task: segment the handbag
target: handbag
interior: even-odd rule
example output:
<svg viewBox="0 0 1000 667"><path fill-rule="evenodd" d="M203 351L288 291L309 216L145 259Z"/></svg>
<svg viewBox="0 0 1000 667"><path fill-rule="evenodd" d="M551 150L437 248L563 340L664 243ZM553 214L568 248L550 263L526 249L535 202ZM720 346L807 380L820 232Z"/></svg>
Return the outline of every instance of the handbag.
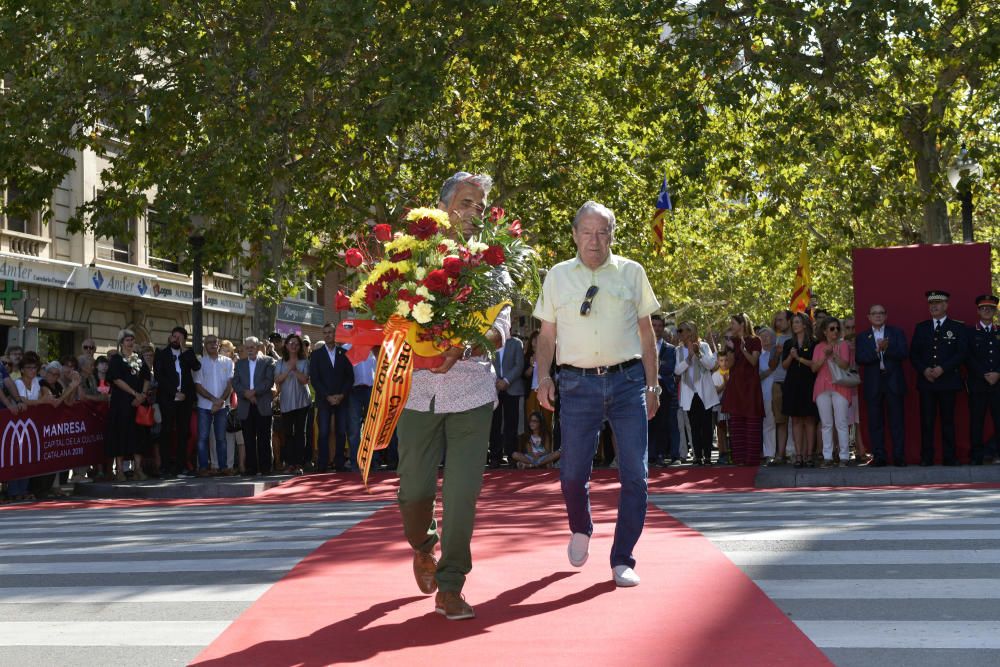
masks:
<svg viewBox="0 0 1000 667"><path fill-rule="evenodd" d="M152 427L155 423L155 419L153 407L147 404L142 404L136 408L135 419L135 423L141 426Z"/></svg>
<svg viewBox="0 0 1000 667"><path fill-rule="evenodd" d="M843 369L831 359L827 362L829 366L833 384L841 387L852 388L859 386L861 383L861 379L857 370L853 368Z"/></svg>

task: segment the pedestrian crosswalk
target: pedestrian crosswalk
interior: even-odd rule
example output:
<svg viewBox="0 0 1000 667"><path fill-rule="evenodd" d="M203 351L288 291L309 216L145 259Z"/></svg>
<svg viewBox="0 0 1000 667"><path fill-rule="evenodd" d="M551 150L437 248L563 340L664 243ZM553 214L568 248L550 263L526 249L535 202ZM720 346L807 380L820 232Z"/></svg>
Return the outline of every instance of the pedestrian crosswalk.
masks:
<svg viewBox="0 0 1000 667"><path fill-rule="evenodd" d="M943 665L997 665L1000 657L1000 494L990 489L927 489L923 490L854 490L819 492L688 494L661 495L650 498L656 506L706 536L760 587L837 666L874 665L917 667Z"/></svg>
<svg viewBox="0 0 1000 667"><path fill-rule="evenodd" d="M263 505L227 505L47 510L0 513L0 664L54 664L153 665L187 664L256 599L314 549L365 519L387 503L380 502Z"/></svg>

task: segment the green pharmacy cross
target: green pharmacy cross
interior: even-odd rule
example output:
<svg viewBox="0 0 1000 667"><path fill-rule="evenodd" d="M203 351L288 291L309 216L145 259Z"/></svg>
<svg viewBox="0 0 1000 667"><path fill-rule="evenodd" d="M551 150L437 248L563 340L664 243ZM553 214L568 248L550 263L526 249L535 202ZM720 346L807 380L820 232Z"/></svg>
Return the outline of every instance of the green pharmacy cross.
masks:
<svg viewBox="0 0 1000 667"><path fill-rule="evenodd" d="M23 291L14 288L14 282L10 280L6 280L0 293L0 302L2 302L6 311L13 311L13 302L23 298Z"/></svg>

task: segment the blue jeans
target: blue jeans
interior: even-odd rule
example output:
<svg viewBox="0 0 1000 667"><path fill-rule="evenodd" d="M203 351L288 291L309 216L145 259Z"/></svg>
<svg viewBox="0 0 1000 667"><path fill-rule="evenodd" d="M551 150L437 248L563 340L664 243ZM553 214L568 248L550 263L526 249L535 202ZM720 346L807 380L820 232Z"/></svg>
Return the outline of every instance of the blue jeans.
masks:
<svg viewBox="0 0 1000 667"><path fill-rule="evenodd" d="M208 443L210 431L214 431L217 459L220 469L226 468L227 460L226 427L229 408L225 406L213 414L210 409L198 408L198 451L199 469L205 470L209 469L209 456Z"/></svg>
<svg viewBox="0 0 1000 667"><path fill-rule="evenodd" d="M563 370L559 373L560 421L562 440L560 467L561 486L572 532L591 535L593 531L589 498L590 476L603 421L608 419L616 437L618 470L621 487L614 540L610 560L612 568L619 565L636 566L632 551L642 532L647 506L647 474L648 424L646 415L645 374L641 363L621 371L600 376L584 376Z"/></svg>
<svg viewBox="0 0 1000 667"><path fill-rule="evenodd" d="M367 385L358 385L353 387L348 399L348 439L352 464L357 461L360 447L361 432L371 397L372 387Z"/></svg>
<svg viewBox="0 0 1000 667"><path fill-rule="evenodd" d="M318 426L318 437L317 470L324 472L331 463L329 445L331 416L334 420L335 446L333 461L335 468L342 468L346 465L344 453L346 441L347 427L346 422L348 406L343 403L332 407L324 398L316 402Z"/></svg>

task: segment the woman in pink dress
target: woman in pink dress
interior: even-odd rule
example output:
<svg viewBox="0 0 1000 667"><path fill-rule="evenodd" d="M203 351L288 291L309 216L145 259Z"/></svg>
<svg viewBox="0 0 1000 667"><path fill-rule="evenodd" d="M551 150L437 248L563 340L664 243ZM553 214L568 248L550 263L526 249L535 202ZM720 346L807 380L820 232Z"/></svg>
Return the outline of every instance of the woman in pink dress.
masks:
<svg viewBox="0 0 1000 667"><path fill-rule="evenodd" d="M848 425L851 388L841 386L834 384L830 364L836 363L840 369L849 369L851 361L851 355L848 343L841 338L841 324L836 318L828 317L821 322L820 329L822 340L814 349L811 366L816 375L813 394L820 416L824 460L823 467L831 467L835 465L833 459L833 432L836 427L839 448L840 466L846 466L849 456L849 440Z"/></svg>

